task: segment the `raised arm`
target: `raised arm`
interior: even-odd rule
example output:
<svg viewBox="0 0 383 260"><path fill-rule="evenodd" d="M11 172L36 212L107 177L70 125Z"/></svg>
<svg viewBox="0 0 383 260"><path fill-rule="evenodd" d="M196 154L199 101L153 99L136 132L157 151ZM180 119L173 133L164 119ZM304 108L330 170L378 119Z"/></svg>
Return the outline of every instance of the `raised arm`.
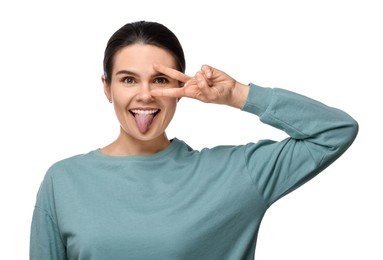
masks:
<svg viewBox="0 0 383 260"><path fill-rule="evenodd" d="M204 102L229 105L257 115L262 122L282 130L287 133L290 137L278 142L269 140L249 144L245 146L244 153L245 163L250 176L264 198L266 204L270 205L279 198L303 184L327 167L344 153L353 142L358 132L358 124L353 118L343 111L326 105L320 102L299 94L287 90L275 88L265 88L253 84L245 85L238 82L223 72L210 66L204 65L192 78L176 70L159 65L155 65L155 69L168 76L185 83L183 87L175 89L157 89L152 91L152 96L187 97L197 99Z"/></svg>
<svg viewBox="0 0 383 260"><path fill-rule="evenodd" d="M269 205L284 195L295 189L318 174L343 154L353 142L358 132L358 123L350 116L342 110L328 106L320 102L307 97L287 90L275 88L264 88L250 83L250 93L242 110L258 115L262 122L282 130L287 133L290 137L278 142L272 141L264 141L247 145L245 155L249 173L254 183L258 187L266 202Z"/></svg>

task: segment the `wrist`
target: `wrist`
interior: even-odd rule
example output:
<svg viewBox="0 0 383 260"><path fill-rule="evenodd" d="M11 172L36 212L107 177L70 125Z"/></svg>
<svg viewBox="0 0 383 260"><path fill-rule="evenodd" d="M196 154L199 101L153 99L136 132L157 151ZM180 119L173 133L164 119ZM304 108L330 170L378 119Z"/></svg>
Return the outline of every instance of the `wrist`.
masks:
<svg viewBox="0 0 383 260"><path fill-rule="evenodd" d="M235 85L232 91L232 98L230 104L227 105L229 105L236 108L241 109L244 105L248 96L249 92L249 86L238 82L236 81Z"/></svg>

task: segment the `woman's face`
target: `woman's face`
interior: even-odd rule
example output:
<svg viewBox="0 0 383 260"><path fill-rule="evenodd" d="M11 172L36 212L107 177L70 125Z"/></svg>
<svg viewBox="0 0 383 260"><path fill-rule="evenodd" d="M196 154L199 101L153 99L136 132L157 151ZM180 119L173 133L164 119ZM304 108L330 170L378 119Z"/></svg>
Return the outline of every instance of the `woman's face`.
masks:
<svg viewBox="0 0 383 260"><path fill-rule="evenodd" d="M110 86L106 82L103 76L104 89L107 96L113 102L116 115L121 125L122 133L139 140L147 141L165 137L165 130L173 117L176 109L177 99L168 97L155 97L151 96L150 91L156 88L174 88L179 87L179 82L154 70L153 63L161 64L176 69L176 64L175 60L171 54L165 50L152 45L142 44L133 44L122 49L115 54Z"/></svg>

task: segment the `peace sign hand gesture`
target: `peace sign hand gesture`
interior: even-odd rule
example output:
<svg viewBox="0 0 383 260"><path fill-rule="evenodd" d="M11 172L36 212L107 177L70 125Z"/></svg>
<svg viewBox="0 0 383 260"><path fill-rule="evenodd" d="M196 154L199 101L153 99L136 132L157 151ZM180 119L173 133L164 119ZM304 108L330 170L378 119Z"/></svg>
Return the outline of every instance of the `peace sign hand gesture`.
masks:
<svg viewBox="0 0 383 260"><path fill-rule="evenodd" d="M248 86L239 83L224 72L207 65L203 65L201 69L196 73L194 77L190 77L183 73L174 69L162 65L157 64L153 65L155 70L176 80L185 83L183 87L177 88L154 89L150 92L152 96L163 96L180 98L185 97L193 98L207 103L224 104L238 108L242 108L248 94Z"/></svg>

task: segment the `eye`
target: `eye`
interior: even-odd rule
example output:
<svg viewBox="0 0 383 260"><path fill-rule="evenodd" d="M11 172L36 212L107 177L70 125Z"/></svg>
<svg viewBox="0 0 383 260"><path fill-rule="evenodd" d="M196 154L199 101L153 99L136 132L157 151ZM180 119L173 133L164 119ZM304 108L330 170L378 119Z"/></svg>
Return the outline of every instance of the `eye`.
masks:
<svg viewBox="0 0 383 260"><path fill-rule="evenodd" d="M154 83L159 84L165 84L169 83L169 80L167 78L163 77L159 77L154 79Z"/></svg>
<svg viewBox="0 0 383 260"><path fill-rule="evenodd" d="M121 79L122 82L126 84L134 84L136 82L134 78L132 77L125 77Z"/></svg>

